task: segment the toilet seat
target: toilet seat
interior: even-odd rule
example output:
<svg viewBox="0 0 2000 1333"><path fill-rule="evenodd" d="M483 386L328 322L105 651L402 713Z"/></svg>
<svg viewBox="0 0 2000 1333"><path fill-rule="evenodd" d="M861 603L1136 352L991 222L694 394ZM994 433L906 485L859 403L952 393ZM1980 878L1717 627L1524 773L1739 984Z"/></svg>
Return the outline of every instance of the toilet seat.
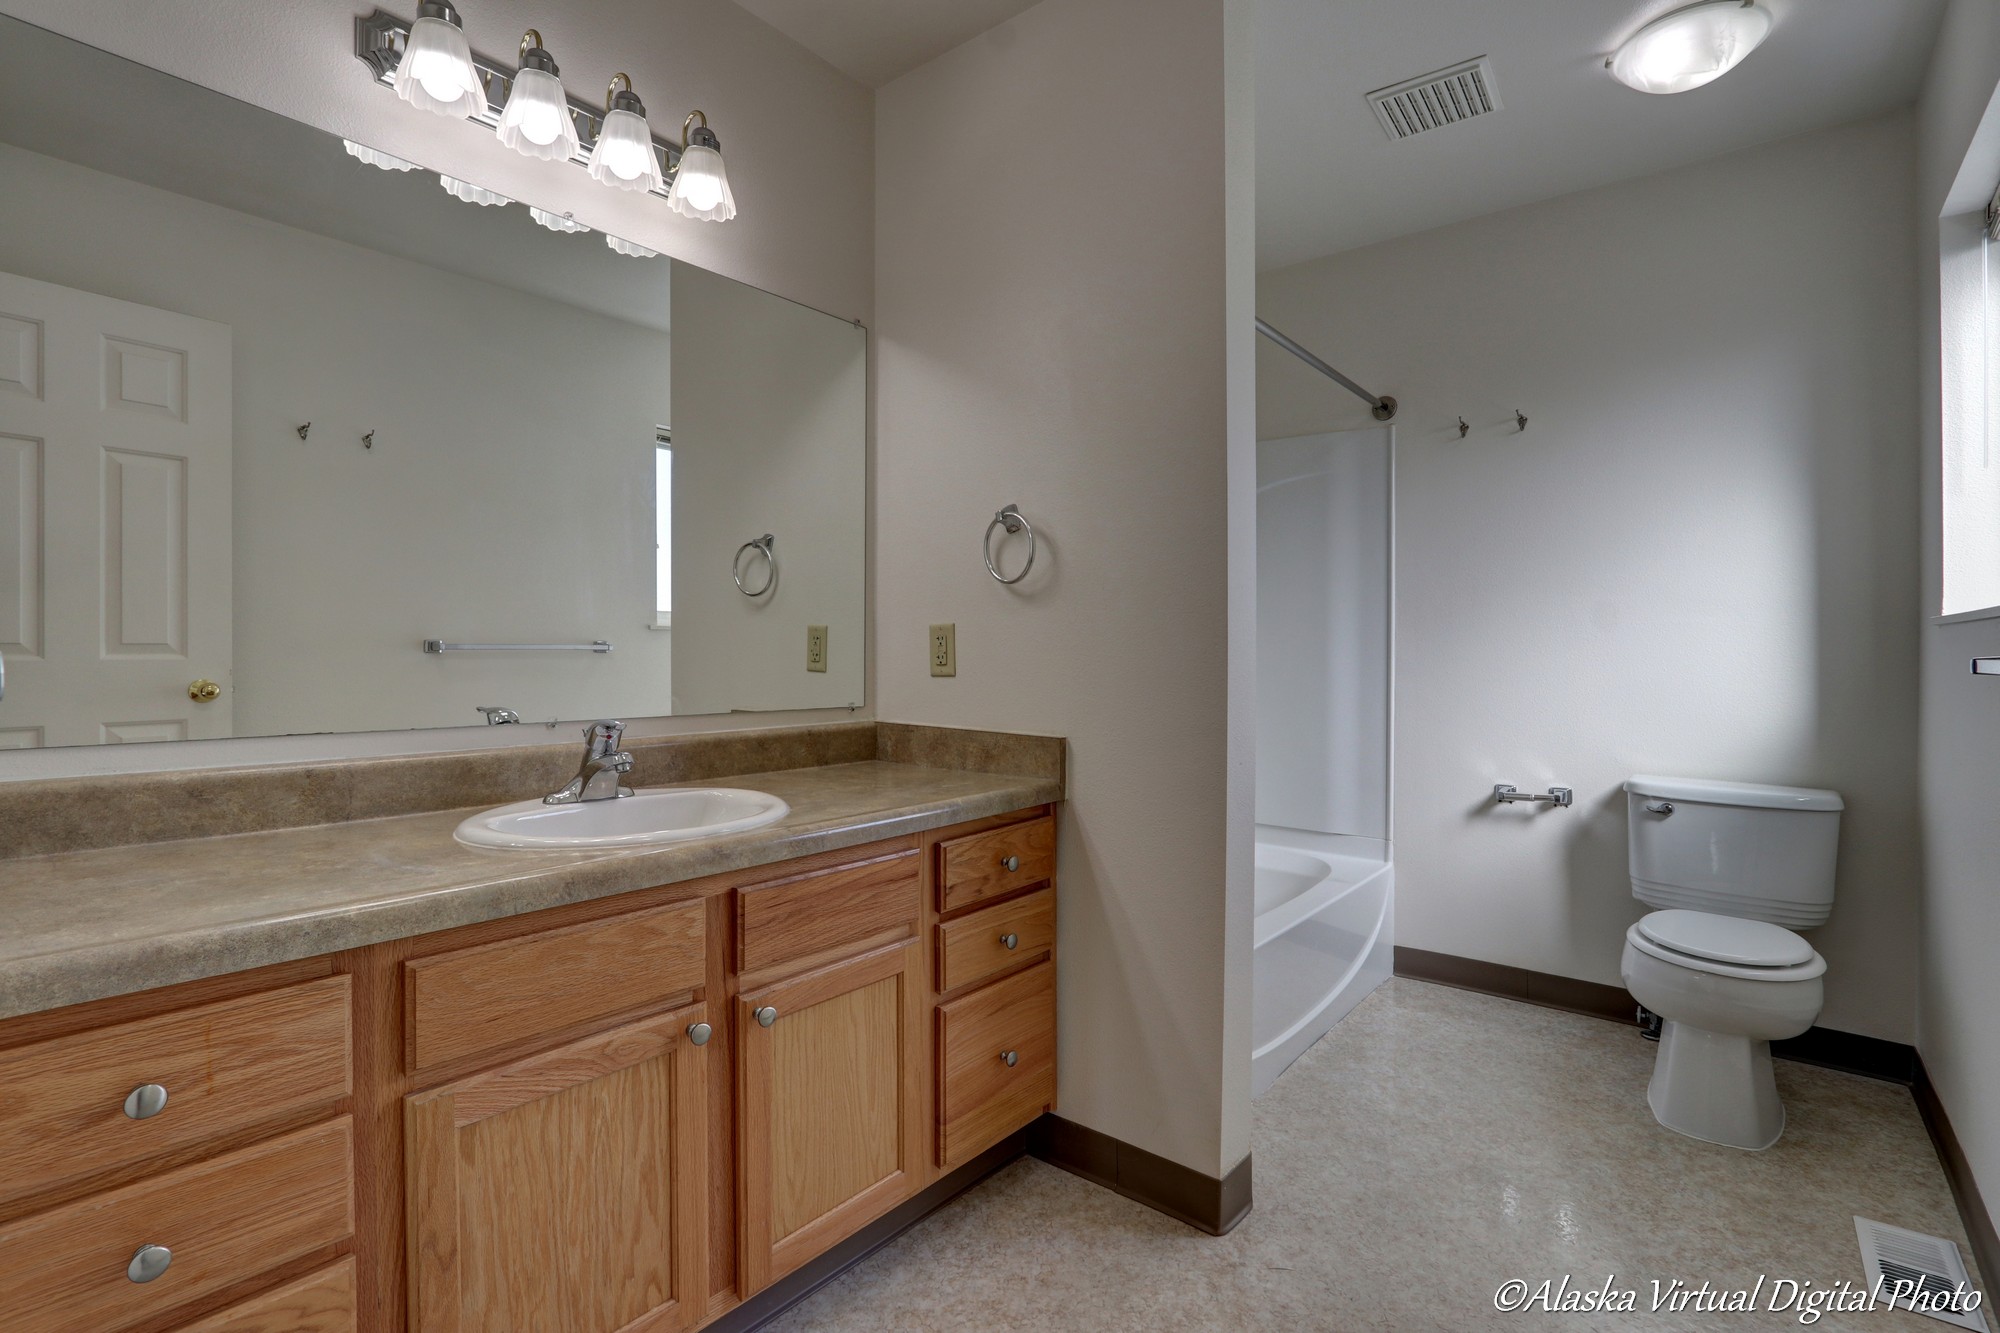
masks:
<svg viewBox="0 0 2000 1333"><path fill-rule="evenodd" d="M1628 929L1626 940L1636 950L1665 962L1712 975L1771 982L1807 981L1825 975L1826 961L1801 937L1775 924L1680 909L1653 912Z"/></svg>

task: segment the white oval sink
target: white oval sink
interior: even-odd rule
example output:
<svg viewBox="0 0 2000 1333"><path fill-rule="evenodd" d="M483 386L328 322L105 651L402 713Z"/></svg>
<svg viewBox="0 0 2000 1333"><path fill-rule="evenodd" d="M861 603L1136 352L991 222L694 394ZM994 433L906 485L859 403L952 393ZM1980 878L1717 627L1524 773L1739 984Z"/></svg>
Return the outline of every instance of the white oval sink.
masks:
<svg viewBox="0 0 2000 1333"><path fill-rule="evenodd" d="M629 797L548 806L540 798L499 807L467 818L454 830L456 839L468 845L514 849L611 848L638 847L749 830L775 823L789 813L788 803L775 796L754 790L722 788L641 789Z"/></svg>

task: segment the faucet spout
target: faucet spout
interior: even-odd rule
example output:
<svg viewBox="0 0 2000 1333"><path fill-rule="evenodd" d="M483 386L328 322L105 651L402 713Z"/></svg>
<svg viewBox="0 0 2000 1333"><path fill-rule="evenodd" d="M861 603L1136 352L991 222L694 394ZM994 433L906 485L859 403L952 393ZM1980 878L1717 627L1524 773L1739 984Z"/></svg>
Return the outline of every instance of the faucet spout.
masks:
<svg viewBox="0 0 2000 1333"><path fill-rule="evenodd" d="M632 756L620 748L624 727L623 721L603 720L594 723L584 729L586 749L577 774L561 789L544 797L544 804L558 805L589 801L614 799L632 794L631 789L622 785L619 779L633 768Z"/></svg>

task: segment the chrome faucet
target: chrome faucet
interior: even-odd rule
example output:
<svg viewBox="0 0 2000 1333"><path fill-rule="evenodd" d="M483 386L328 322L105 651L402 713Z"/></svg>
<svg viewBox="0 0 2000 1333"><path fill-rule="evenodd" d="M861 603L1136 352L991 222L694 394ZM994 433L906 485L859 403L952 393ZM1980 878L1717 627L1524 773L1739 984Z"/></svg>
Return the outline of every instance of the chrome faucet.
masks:
<svg viewBox="0 0 2000 1333"><path fill-rule="evenodd" d="M632 770L632 755L620 749L625 724L621 721L605 720L596 722L585 728L586 750L576 776L560 790L544 797L544 803L554 805L611 799L632 795L632 790L620 784L620 777Z"/></svg>

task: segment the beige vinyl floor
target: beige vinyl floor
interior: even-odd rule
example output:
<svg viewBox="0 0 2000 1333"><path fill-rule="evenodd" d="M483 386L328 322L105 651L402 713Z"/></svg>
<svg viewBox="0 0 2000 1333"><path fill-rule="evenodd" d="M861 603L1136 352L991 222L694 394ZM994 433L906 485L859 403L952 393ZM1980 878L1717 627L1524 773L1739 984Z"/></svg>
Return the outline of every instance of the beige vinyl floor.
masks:
<svg viewBox="0 0 2000 1333"><path fill-rule="evenodd" d="M1403 979L1374 993L1254 1105L1254 1212L1227 1237L1211 1238L1035 1159L1001 1170L766 1327L788 1333L894 1330L1333 1330L1799 1330L1797 1313L1650 1312L1653 1280L1747 1289L1759 1278L1862 1283L1853 1214L1966 1242L1946 1184L1907 1088L1784 1061L1777 1066L1790 1124L1776 1147L1755 1155L1701 1143L1659 1128L1644 1101L1655 1047L1626 1026ZM1573 1286L1635 1288L1636 1313L1496 1312L1494 1293L1508 1279L1560 1281L1567 1274ZM1945 1330L1950 1326L1903 1310L1825 1314L1812 1329Z"/></svg>

